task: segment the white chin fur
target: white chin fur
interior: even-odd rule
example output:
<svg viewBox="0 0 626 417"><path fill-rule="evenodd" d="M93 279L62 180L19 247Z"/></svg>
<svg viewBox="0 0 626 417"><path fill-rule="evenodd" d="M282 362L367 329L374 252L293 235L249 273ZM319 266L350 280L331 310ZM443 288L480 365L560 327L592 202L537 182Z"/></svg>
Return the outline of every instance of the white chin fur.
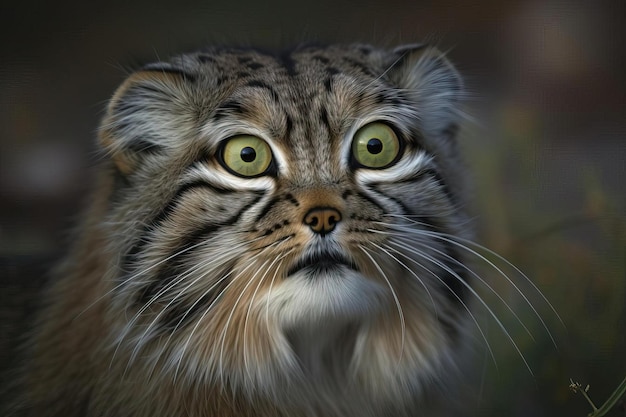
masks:
<svg viewBox="0 0 626 417"><path fill-rule="evenodd" d="M306 270L300 271L290 276L258 300L257 307L267 311L283 329L296 329L302 327L317 327L326 323L338 324L362 320L375 314L389 300L384 287L366 278L356 271L346 267L338 267L337 269L320 273L312 273Z"/></svg>

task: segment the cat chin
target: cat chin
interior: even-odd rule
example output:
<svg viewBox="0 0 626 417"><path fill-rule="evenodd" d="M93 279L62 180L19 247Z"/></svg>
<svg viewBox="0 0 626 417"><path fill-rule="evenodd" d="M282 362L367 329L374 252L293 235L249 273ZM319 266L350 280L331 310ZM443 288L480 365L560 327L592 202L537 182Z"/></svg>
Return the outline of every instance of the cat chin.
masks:
<svg viewBox="0 0 626 417"><path fill-rule="evenodd" d="M388 292L385 287L365 277L357 271L345 266L339 266L323 271L313 271L305 269L287 277L281 284L275 286L256 302L257 307L269 314L282 329L293 329L304 328L309 329L324 328L328 326L339 326L352 323L366 322L377 314L390 302Z"/></svg>

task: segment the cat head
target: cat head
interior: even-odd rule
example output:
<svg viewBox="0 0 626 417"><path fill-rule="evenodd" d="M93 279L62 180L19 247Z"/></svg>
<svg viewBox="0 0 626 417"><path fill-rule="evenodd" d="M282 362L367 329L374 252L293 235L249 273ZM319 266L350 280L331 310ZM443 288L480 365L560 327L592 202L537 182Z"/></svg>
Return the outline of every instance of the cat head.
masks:
<svg viewBox="0 0 626 417"><path fill-rule="evenodd" d="M339 392L346 398L399 398L413 396L425 381L436 377L451 363L466 314L467 270L453 238L468 237L462 169L454 137L461 118L462 81L445 56L432 47L416 45L387 50L358 45L299 48L279 56L244 49L209 49L146 66L129 77L112 97L100 131L100 142L111 162L108 171L116 180L105 225L112 252L111 293L114 348L123 368L138 362L152 367L155 375L178 375L182 381L222 384L251 393L288 394L289 398L324 397Z"/></svg>

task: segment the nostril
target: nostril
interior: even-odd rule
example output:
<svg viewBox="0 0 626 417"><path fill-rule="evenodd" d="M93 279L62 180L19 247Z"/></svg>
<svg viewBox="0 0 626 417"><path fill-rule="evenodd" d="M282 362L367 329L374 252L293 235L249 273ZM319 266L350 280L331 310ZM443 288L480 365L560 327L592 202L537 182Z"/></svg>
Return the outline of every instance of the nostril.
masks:
<svg viewBox="0 0 626 417"><path fill-rule="evenodd" d="M315 227L320 223L320 219L319 215L320 214L315 211L311 211L305 216L304 223L310 226L311 227Z"/></svg>
<svg viewBox="0 0 626 417"><path fill-rule="evenodd" d="M323 235L333 231L337 223L341 221L341 215L338 209L326 207L318 207L310 210L304 217L303 222L310 227L313 232Z"/></svg>

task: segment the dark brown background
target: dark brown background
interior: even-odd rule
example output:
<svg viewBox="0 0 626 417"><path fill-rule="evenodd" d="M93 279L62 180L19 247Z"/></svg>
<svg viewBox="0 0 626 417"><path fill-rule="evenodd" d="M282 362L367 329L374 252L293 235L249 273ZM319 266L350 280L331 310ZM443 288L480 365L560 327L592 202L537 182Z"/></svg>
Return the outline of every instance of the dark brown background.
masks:
<svg viewBox="0 0 626 417"><path fill-rule="evenodd" d="M95 160L94 134L106 101L129 70L140 64L213 43L277 47L292 46L300 42L365 42L388 45L430 40L442 47L465 75L473 98L467 106L478 122L468 124L461 141L476 182L476 219L480 232L479 241L507 257L533 279L563 317L565 330L539 297L518 275L515 279L534 303L557 340L557 351L539 321L506 281L484 267L482 272L515 309L534 335L534 342L488 290L481 292L502 318L533 370L534 377L492 320L481 315L497 360L497 369L479 342L477 374L470 377L461 400L467 416L584 416L590 411L583 400L568 391L569 377L591 386L590 396L600 403L626 374L626 302L626 199L624 191L626 144L626 29L624 1L489 1L469 2L392 0L355 2L322 0L308 3L275 0L264 3L258 1L100 2L3 2L0 12L0 349L2 370L15 361L15 343L28 326L21 321L37 302L34 295L52 261L63 251L70 238L67 232L83 202Z"/></svg>

